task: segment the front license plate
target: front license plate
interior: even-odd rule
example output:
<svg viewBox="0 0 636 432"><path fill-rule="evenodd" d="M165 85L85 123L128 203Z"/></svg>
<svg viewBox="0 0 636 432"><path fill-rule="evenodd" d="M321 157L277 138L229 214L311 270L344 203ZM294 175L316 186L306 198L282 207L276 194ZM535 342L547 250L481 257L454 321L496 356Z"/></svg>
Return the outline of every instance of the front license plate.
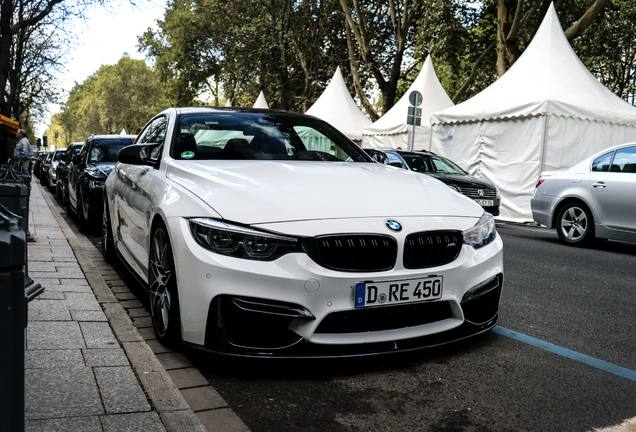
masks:
<svg viewBox="0 0 636 432"><path fill-rule="evenodd" d="M442 298L443 280L443 276L430 276L432 277L406 280L379 282L357 282L354 288L355 298L355 308L361 308L390 305L426 301L438 299Z"/></svg>
<svg viewBox="0 0 636 432"><path fill-rule="evenodd" d="M480 205L483 207L490 207L494 206L494 202L493 200L489 200L478 199L474 200Z"/></svg>

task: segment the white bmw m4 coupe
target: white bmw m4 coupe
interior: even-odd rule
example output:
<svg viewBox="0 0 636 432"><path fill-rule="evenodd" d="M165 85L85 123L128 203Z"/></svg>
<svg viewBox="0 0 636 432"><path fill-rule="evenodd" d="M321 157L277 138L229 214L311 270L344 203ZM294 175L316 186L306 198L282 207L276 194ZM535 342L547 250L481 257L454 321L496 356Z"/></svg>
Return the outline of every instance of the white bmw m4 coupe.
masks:
<svg viewBox="0 0 636 432"><path fill-rule="evenodd" d="M242 356L295 357L320 356L353 356L412 350L464 339L492 328L496 323L503 280L502 242L496 231L494 219L472 200L455 192L432 177L375 163L364 151L324 121L307 116L278 111L206 108L169 109L154 117L139 134L134 145L121 149L118 164L106 181L103 218L104 253L110 258L118 256L147 287L153 325L159 341L174 345L181 342L207 351Z"/></svg>

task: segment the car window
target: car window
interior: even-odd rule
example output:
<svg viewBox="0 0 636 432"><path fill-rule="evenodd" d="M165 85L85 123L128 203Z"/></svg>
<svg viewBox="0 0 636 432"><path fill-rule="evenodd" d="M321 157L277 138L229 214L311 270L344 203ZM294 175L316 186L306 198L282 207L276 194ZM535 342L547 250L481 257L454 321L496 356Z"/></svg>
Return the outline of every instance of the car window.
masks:
<svg viewBox="0 0 636 432"><path fill-rule="evenodd" d="M432 171L430 164L430 156L421 154L411 153L402 153L401 155L405 160L411 170L417 172L424 173L428 173Z"/></svg>
<svg viewBox="0 0 636 432"><path fill-rule="evenodd" d="M610 169L611 172L632 173L636 173L636 146L632 147L628 147L617 150L613 159Z"/></svg>
<svg viewBox="0 0 636 432"><path fill-rule="evenodd" d="M119 152L122 148L132 144L134 140L131 138L118 138L114 139L102 139L93 141L88 158L88 164L95 164L107 162L116 162Z"/></svg>
<svg viewBox="0 0 636 432"><path fill-rule="evenodd" d="M388 164L395 167L402 168L406 168L401 158L396 154L392 152L386 152L386 153L388 160Z"/></svg>
<svg viewBox="0 0 636 432"><path fill-rule="evenodd" d="M86 159L86 156L88 152L88 150L91 144L90 143L86 143L82 148L80 151L79 156L79 158L83 161L87 160Z"/></svg>
<svg viewBox="0 0 636 432"><path fill-rule="evenodd" d="M155 119L149 124L147 126L142 133L142 134L137 142L140 143L149 143L164 144L166 135L168 122L166 117L162 116Z"/></svg>
<svg viewBox="0 0 636 432"><path fill-rule="evenodd" d="M605 172L609 171L609 169L614 152L613 151L602 155L596 158L592 163L592 171L596 171Z"/></svg>
<svg viewBox="0 0 636 432"><path fill-rule="evenodd" d="M306 147L307 151L314 151L327 153L341 160L350 160L347 154L340 149L337 144L324 134L312 127L308 126L294 126L293 129Z"/></svg>
<svg viewBox="0 0 636 432"><path fill-rule="evenodd" d="M364 162L373 161L361 149L326 123L317 119L292 115L255 112L204 112L179 115L175 144L172 148L172 156L176 159L186 160L190 159L209 160L221 159L232 160L238 159L261 160L349 161Z"/></svg>
<svg viewBox="0 0 636 432"><path fill-rule="evenodd" d="M437 156L431 156L431 162L434 168L434 172L442 174L467 175L465 171L451 161L447 159Z"/></svg>

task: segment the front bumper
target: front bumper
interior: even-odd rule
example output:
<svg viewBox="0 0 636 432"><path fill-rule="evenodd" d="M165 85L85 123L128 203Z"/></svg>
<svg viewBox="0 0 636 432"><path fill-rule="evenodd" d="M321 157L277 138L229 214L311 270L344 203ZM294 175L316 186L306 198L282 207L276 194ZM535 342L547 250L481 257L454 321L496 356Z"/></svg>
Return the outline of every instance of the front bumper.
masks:
<svg viewBox="0 0 636 432"><path fill-rule="evenodd" d="M401 218L405 231L392 234L398 242L398 260L392 271L353 273L330 270L320 266L303 253L288 254L272 262L253 261L217 255L200 246L193 240L186 218L171 218L168 223L175 255L183 338L187 344L211 351L238 355L280 357L332 356L352 356L411 350L455 341L487 330L495 325L503 281L502 243L499 235L492 243L477 250L465 244L456 260L446 265L424 269L407 269L403 267L401 258L404 239L408 233L439 229L465 229L476 223L474 218L420 218ZM444 279L443 297L436 302L414 303L407 315L389 316L399 305L372 308L381 313L368 316L370 328L364 328L365 318L359 319L363 310L354 308L353 287L360 281L391 281L431 276L440 274ZM340 223L344 232L371 232L378 224L377 217ZM303 231L315 236L317 232L334 232L334 221L300 222ZM466 299L475 289L488 290L487 295L481 295L467 303ZM278 231L297 235L293 223L285 227L277 226ZM274 313L262 312L272 308L281 307ZM476 309L475 302L484 303ZM323 224L332 226L321 230Z"/></svg>

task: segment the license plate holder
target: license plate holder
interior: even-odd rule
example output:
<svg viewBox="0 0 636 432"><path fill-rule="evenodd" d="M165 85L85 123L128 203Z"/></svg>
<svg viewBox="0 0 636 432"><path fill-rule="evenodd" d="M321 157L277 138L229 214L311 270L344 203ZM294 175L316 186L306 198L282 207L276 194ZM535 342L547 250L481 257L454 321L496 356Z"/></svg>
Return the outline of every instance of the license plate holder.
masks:
<svg viewBox="0 0 636 432"><path fill-rule="evenodd" d="M357 282L354 286L354 304L356 309L386 306L401 304L432 301L441 299L443 292L443 277L439 274L425 277L401 280L376 282L372 281Z"/></svg>
<svg viewBox="0 0 636 432"><path fill-rule="evenodd" d="M483 207L493 207L494 205L494 200L480 199L475 199L476 202Z"/></svg>

